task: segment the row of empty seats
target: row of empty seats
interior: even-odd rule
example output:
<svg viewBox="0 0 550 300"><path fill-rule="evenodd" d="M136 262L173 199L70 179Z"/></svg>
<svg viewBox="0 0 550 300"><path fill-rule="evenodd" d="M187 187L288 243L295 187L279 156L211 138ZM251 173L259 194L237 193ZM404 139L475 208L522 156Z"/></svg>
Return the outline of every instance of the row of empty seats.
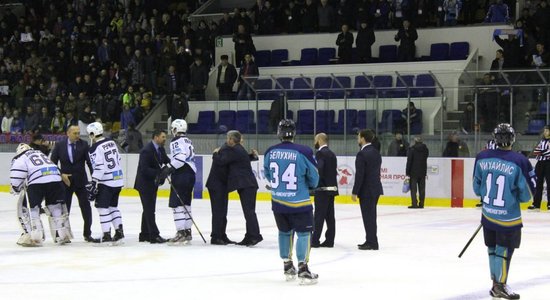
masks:
<svg viewBox="0 0 550 300"><path fill-rule="evenodd" d="M282 96L281 90L288 90L287 95L287 99L312 99L315 97L322 99L343 99L346 91L348 97L355 98L368 98L375 97L377 92L379 97L384 98L403 98L407 97L409 87L411 97L434 97L436 93L435 83L433 77L429 74L420 74L418 75L402 75L401 80L395 77L395 87L394 84L394 79L391 75L361 76L355 76L353 87L351 78L347 76L325 77L317 77L312 80L310 77L299 77L294 79L287 77L279 77L274 81L270 79L257 79L254 84L256 90L258 90L258 99L263 100L270 100L277 99ZM372 88L373 85L376 89Z"/></svg>
<svg viewBox="0 0 550 300"><path fill-rule="evenodd" d="M304 109L297 111L296 125L298 134L312 134L316 132L324 132L334 134L342 134L345 132L352 134L356 133L358 128L370 128L374 129L376 126L376 110L359 110L351 109L338 111L338 118L335 122L336 111L332 110L322 110ZM189 130L191 134L210 134L215 133L220 134L226 131L235 129L243 133L256 133L256 120L258 125L258 133L263 134L273 132L269 127L270 121L269 117L270 115L270 110L259 110L257 118L255 120L254 110L241 110L237 111L229 110L220 110L218 116L217 122L215 111L200 111L198 115L197 123L189 123ZM384 110L378 126L378 133L392 132L396 130L403 130L405 126L399 110ZM418 134L422 132L422 122L411 124L411 134ZM293 111L287 111L287 118L293 119ZM422 120L422 111L417 108L417 114L419 114L419 119Z"/></svg>
<svg viewBox="0 0 550 300"><path fill-rule="evenodd" d="M260 67L264 67L290 65L326 65L337 61L336 54L336 48L326 47L322 48L307 48L301 49L301 53L300 60L294 61L289 61L288 49L263 50L257 51L255 55L255 63ZM467 58L469 54L469 42L454 42L452 43L437 43L431 44L429 56L420 57L419 60L439 61L444 60L463 60ZM397 62L398 54L398 45L381 45L379 48L379 58L373 58L373 62ZM352 59L354 63L359 63L359 57L357 48L352 48Z"/></svg>

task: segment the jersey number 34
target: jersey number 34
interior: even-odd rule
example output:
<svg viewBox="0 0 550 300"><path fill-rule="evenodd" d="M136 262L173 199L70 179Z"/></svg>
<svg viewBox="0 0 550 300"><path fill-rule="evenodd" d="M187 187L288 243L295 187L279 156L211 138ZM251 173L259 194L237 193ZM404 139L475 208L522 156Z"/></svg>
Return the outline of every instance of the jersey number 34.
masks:
<svg viewBox="0 0 550 300"><path fill-rule="evenodd" d="M295 163L290 163L284 171L279 179L280 174L279 165L275 162L270 162L270 168L272 172L272 178L271 185L272 189L277 189L279 186L281 181L286 183L285 190L297 190L297 178L295 173L296 165Z"/></svg>

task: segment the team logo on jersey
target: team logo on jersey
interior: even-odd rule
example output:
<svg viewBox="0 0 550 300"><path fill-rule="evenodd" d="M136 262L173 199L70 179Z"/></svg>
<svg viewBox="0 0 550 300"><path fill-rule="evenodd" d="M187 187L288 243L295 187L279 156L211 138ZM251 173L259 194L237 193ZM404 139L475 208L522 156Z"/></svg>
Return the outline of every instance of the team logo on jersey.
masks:
<svg viewBox="0 0 550 300"><path fill-rule="evenodd" d="M353 183L354 169L351 167L347 165L341 165L337 167L338 185L343 187L345 186L349 186Z"/></svg>

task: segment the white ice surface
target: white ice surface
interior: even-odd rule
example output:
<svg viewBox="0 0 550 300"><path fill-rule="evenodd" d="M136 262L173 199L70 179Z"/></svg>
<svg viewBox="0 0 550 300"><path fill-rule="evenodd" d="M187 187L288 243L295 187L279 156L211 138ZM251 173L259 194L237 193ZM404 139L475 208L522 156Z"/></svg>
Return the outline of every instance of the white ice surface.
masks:
<svg viewBox="0 0 550 300"><path fill-rule="evenodd" d="M138 198L121 197L119 207L122 214L126 237L125 245L117 247L99 247L82 241L82 220L75 198L71 219L75 239L71 245L55 246L48 235L43 248L23 248L15 244L20 232L15 215L15 196L0 194L0 299L154 299L391 299L490 299L488 292L491 286L487 256L481 232L461 259L456 257L479 223L480 209L427 208L423 210L409 210L405 207L378 206L378 221L379 251L359 251L356 245L365 241L359 205L336 205L336 243L334 248L311 249L310 269L320 275L319 284L312 286L300 286L295 282L285 282L282 273L282 262L278 255L277 233L269 202L257 202L257 213L264 241L254 247L228 246L215 246L203 243L197 231L193 229L193 241L191 245L174 247L137 242L140 227L141 205ZM521 248L514 253L508 284L524 299L550 299L550 214L543 212L524 212L524 228ZM239 242L245 234L245 225L239 201L229 201L228 234L231 239ZM211 225L210 204L208 200L193 200L193 215L208 243ZM168 238L175 234L171 212L167 207L167 200L160 198L157 207L157 220L162 236ZM93 235L99 238L100 230L97 211L93 209Z"/></svg>

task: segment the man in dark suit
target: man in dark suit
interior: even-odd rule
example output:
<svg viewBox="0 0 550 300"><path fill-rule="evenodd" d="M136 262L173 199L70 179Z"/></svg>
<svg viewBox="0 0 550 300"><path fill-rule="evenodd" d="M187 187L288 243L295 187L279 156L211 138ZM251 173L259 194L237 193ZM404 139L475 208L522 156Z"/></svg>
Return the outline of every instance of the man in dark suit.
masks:
<svg viewBox="0 0 550 300"><path fill-rule="evenodd" d="M335 232L334 199L338 192L337 190L321 190L324 188L337 188L337 159L335 154L328 147L328 136L324 133L320 133L315 136L315 147L317 150L315 157L317 161L317 167L319 175L319 182L317 190L314 195L315 210L314 211L314 230L311 242L311 247L327 247L331 248L334 244ZM327 228L325 235L325 241L321 244L319 240L323 229L323 225L326 220Z"/></svg>
<svg viewBox="0 0 550 300"><path fill-rule="evenodd" d="M54 164L60 164L61 175L65 186L65 201L68 211L70 212L73 194L77 195L78 200L81 212L84 222L83 235L86 242L99 243L99 239L96 239L91 236L92 212L86 188L88 182L88 178L85 169L85 164L88 165L89 170L92 170L91 164L88 153L89 147L88 143L80 138L80 133L78 125L70 125L67 130L67 134L68 138L57 143L53 149L51 155L51 159Z"/></svg>
<svg viewBox="0 0 550 300"><path fill-rule="evenodd" d="M237 245L250 246L256 245L264 239L260 233L259 226L255 210L256 204L256 196L258 188L258 184L251 167L250 160L258 160L257 150L253 150L252 153L248 153L242 145L242 136L237 130L232 130L227 133L227 140L226 142L229 147L228 151L223 151L215 150L214 160L223 165L227 166L228 170L227 192L237 191L241 200L241 204L246 222L246 233L244 239Z"/></svg>
<svg viewBox="0 0 550 300"><path fill-rule="evenodd" d="M218 73L217 77L216 86L219 92L219 100L233 100L233 87L235 82L237 78L237 73L236 69L233 65L228 62L228 55L221 55L220 59L221 59L220 65L218 67Z"/></svg>
<svg viewBox="0 0 550 300"><path fill-rule="evenodd" d="M406 175L410 181L410 188L412 205L407 208L413 209L418 208L424 208L425 194L425 189L427 170L427 160L429 155L429 151L426 145L422 141L421 136L416 136L414 139L415 144L409 148L407 157L406 170ZM418 192L419 201L417 203L417 190Z"/></svg>
<svg viewBox="0 0 550 300"><path fill-rule="evenodd" d="M338 51L339 63L343 64L347 64L352 63L352 49L354 40L353 33L349 32L349 28L347 24L343 24L341 27L342 31L337 37L336 44L338 47Z"/></svg>
<svg viewBox="0 0 550 300"><path fill-rule="evenodd" d="M220 245L235 244L235 242L230 240L226 235L228 204L228 193L227 189L228 171L227 165L220 164L219 157L224 155L226 151L231 151L228 145L224 144L223 146L215 151L212 158L213 159L210 171L206 184L210 197L212 216L211 244Z"/></svg>
<svg viewBox="0 0 550 300"><path fill-rule="evenodd" d="M373 131L369 129L365 129L358 132L358 143L361 149L356 156L355 166L356 168L355 182L352 190L352 201L357 201L357 196L359 199L363 222L366 233L366 242L357 246L361 250L378 250L379 246L377 238L377 205L379 197L383 194L383 190L380 177L381 157L380 152L371 144L375 136Z"/></svg>
<svg viewBox="0 0 550 300"><path fill-rule="evenodd" d="M141 231L139 235L139 241L143 242L147 241L153 244L158 243L165 243L166 239L162 238L159 234L159 230L155 221L155 211L158 186L155 182L156 177L160 174L161 170L160 166L170 162L165 150L164 146L166 139L166 132L162 130L154 130L152 137L152 141L145 145L140 152L139 160L135 183L134 187L139 193L143 209L141 224Z"/></svg>

